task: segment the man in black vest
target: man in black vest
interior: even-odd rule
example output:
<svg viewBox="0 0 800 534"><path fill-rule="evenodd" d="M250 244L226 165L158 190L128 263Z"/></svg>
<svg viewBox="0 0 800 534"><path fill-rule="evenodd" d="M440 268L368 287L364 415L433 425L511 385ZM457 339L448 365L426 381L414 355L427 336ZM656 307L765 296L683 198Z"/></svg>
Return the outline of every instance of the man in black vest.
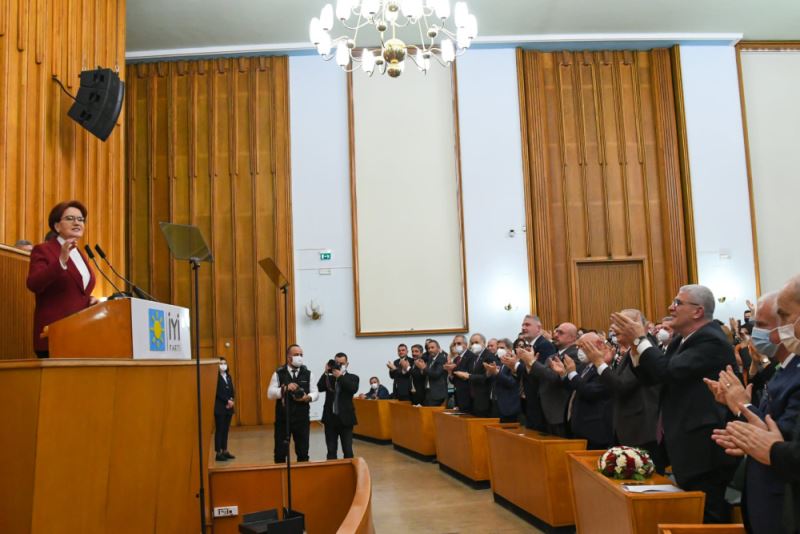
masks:
<svg viewBox="0 0 800 534"><path fill-rule="evenodd" d="M309 403L317 400L318 396L317 384L314 380L313 373L303 365L303 352L301 347L297 344L288 346L286 354L286 365L280 367L273 373L268 390L268 398L277 401L275 410L274 453L274 459L276 463L285 463L288 452L288 445L286 419L286 402L289 402L290 424L289 431L295 442L295 450L298 462L309 461L309 430L310 426L309 411Z"/></svg>
<svg viewBox="0 0 800 534"><path fill-rule="evenodd" d="M322 419L324 425L328 460L337 459L338 441L341 441L344 458L353 458L352 442L354 426L357 422L353 401L353 396L357 393L359 386L359 377L347 371L348 358L345 353L340 352L334 356L334 366L329 362L326 366L325 372L317 384L319 390L326 393Z"/></svg>

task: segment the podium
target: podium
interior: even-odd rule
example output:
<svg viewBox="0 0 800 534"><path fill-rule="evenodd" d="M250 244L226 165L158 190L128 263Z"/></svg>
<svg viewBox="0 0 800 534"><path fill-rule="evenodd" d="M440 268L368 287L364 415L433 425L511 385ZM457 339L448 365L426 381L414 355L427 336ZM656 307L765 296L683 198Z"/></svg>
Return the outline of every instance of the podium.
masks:
<svg viewBox="0 0 800 534"><path fill-rule="evenodd" d="M622 534L657 534L659 524L702 524L705 494L699 491L664 493L635 493L624 490L621 485L633 483L637 485L672 484L671 480L656 474L642 482L617 480L604 477L597 469L597 460L604 451L580 451L568 453L577 528L582 534L603 533L612 532Z"/></svg>
<svg viewBox="0 0 800 534"><path fill-rule="evenodd" d="M433 419L433 413L445 410L444 406L428 407L414 406L407 402L390 402L392 440L394 448L428 460L434 459L436 452L436 446Z"/></svg>
<svg viewBox="0 0 800 534"><path fill-rule="evenodd" d="M474 485L482 483L486 486L489 479L488 452L486 433L486 426L492 424L499 424L499 418L484 418L448 410L434 413L434 420L436 440L436 453L439 467L445 471L450 470L467 479Z"/></svg>
<svg viewBox="0 0 800 534"><path fill-rule="evenodd" d="M399 401L391 400L370 400L354 398L353 402L355 410L358 415L358 424L353 428L354 437L373 441L381 443L387 443L391 441L391 427L390 404Z"/></svg>
<svg viewBox="0 0 800 534"><path fill-rule="evenodd" d="M496 501L502 504L508 503L552 527L561 527L574 524L572 488L568 474L568 464L567 451L586 450L586 440L561 438L524 428L517 424L503 424L486 426L492 490ZM592 498L593 506L599 502Z"/></svg>
<svg viewBox="0 0 800 534"><path fill-rule="evenodd" d="M49 340L50 358L114 358L142 360L191 360L190 316L188 308L134 298L125 298L102 302L84 309L47 326L45 332Z"/></svg>

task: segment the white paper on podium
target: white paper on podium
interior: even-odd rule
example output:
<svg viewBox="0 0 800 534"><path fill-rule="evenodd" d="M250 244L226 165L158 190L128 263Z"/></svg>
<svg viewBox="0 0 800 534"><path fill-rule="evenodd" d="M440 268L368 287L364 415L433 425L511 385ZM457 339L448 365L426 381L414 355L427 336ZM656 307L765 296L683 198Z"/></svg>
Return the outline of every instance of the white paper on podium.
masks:
<svg viewBox="0 0 800 534"><path fill-rule="evenodd" d="M190 317L188 308L134 298L131 301L131 313L133 352L133 359L182 360L191 360L191 340Z"/></svg>
<svg viewBox="0 0 800 534"><path fill-rule="evenodd" d="M639 485L631 484L623 484L622 486L624 490L633 493L661 493L682 492L685 490L670 484L654 484L650 485L646 484Z"/></svg>

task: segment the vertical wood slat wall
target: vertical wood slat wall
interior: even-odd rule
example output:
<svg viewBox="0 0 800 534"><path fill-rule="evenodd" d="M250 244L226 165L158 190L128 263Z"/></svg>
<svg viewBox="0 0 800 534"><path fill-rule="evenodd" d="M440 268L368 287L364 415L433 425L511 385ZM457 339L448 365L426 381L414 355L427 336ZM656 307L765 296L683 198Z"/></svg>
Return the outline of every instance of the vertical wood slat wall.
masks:
<svg viewBox="0 0 800 534"><path fill-rule="evenodd" d="M108 140L103 142L88 133L67 116L71 101L50 77L55 74L73 95L77 93L80 71L100 66L120 70L120 77L124 79L125 25L125 0L1 0L0 5L0 243L12 244L20 238L40 243L47 230L47 217L52 206L61 200L80 199L90 211L84 243L101 243L113 263L121 268L125 263L124 145L123 114ZM97 294L108 294L112 289L99 277Z"/></svg>
<svg viewBox="0 0 800 534"><path fill-rule="evenodd" d="M639 279L642 305L648 317L661 318L679 286L688 280L681 176L670 53L666 48L647 51L548 52L518 51L521 118L528 212L530 276L534 308L548 326L565 320L578 321L607 317L613 304L604 296L623 293L631 288L579 288L581 266L606 267L609 272L597 279L625 281L611 272L633 259L644 263L644 277ZM586 312L587 295L596 309ZM607 329L607 323L583 326Z"/></svg>
<svg viewBox="0 0 800 534"><path fill-rule="evenodd" d="M214 262L200 267L201 357L226 356L236 389L238 423L246 426L274 421L273 403L265 398L271 372L283 362L283 303L279 293L256 262L272 256L289 279L293 281L289 157L288 62L286 56L136 64L128 66L127 125L127 161L130 264L130 276L160 300L193 308L192 274L188 263L172 260L159 226L160 221L198 225L213 251ZM294 338L293 295L289 292L290 340Z"/></svg>

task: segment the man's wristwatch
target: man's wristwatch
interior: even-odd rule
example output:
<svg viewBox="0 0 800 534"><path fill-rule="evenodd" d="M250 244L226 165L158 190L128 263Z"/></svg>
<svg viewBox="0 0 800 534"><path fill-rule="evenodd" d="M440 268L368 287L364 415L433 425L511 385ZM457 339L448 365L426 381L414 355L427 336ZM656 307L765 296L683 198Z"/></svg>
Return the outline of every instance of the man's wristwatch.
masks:
<svg viewBox="0 0 800 534"><path fill-rule="evenodd" d="M648 338L645 336L640 336L634 341L634 345L638 350L639 345Z"/></svg>

